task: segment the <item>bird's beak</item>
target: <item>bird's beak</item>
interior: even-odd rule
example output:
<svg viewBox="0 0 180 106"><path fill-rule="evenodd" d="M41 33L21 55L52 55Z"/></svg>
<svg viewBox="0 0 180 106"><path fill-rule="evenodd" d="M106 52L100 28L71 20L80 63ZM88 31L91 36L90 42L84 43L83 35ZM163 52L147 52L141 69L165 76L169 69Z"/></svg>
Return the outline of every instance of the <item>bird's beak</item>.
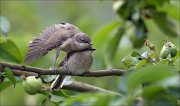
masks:
<svg viewBox="0 0 180 106"><path fill-rule="evenodd" d="M90 45L94 45L92 43L88 43Z"/></svg>
<svg viewBox="0 0 180 106"><path fill-rule="evenodd" d="M97 49L92 49L92 51L95 51Z"/></svg>
<svg viewBox="0 0 180 106"><path fill-rule="evenodd" d="M93 51L97 50L93 48L92 47L91 45L88 49L92 51Z"/></svg>
<svg viewBox="0 0 180 106"><path fill-rule="evenodd" d="M88 49L91 51L95 51L97 49L92 48Z"/></svg>

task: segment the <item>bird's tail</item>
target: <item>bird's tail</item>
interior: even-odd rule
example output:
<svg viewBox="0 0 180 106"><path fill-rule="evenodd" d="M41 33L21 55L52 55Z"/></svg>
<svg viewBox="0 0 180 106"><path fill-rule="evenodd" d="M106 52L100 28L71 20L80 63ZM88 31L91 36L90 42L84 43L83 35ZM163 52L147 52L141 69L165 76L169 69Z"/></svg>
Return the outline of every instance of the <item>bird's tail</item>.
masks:
<svg viewBox="0 0 180 106"><path fill-rule="evenodd" d="M63 87L64 80L66 76L62 75L58 75L51 85L51 86L50 90L55 91L53 90L57 90Z"/></svg>

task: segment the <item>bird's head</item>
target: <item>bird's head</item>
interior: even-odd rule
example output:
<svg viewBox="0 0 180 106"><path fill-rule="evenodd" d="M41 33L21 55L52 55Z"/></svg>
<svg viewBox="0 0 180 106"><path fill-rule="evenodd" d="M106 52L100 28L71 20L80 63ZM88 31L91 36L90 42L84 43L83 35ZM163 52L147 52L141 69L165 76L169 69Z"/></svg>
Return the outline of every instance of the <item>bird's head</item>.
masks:
<svg viewBox="0 0 180 106"><path fill-rule="evenodd" d="M91 47L92 43L91 45L91 40L89 36L87 36L83 33L79 33L75 34L74 38L75 42L74 40L75 45L74 43L74 49L77 50L83 50L88 48Z"/></svg>

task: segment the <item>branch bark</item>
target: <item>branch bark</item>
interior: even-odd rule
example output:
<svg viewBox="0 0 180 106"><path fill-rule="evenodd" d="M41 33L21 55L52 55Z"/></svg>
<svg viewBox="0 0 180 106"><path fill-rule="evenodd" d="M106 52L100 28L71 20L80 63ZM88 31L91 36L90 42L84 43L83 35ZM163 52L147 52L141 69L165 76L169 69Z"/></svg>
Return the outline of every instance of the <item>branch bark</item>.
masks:
<svg viewBox="0 0 180 106"><path fill-rule="evenodd" d="M86 92L100 92L104 93L113 94L118 96L122 96L122 94L115 92L111 91L101 88L95 86L80 82L74 82L68 85L64 85L62 89L73 90L73 91Z"/></svg>
<svg viewBox="0 0 180 106"><path fill-rule="evenodd" d="M18 65L2 62L0 62L0 70L7 67L11 69L18 70L24 72L24 71L29 72L31 72L35 73L39 75L55 75L59 74L64 75L76 76L87 77L97 77L112 76L122 76L124 75L126 71L125 70L115 69L101 70L95 71L91 71L84 73L80 75L75 75L71 73L69 73L65 70L61 70L57 69L53 70L49 69L45 69L34 67L29 66L25 65Z"/></svg>
<svg viewBox="0 0 180 106"><path fill-rule="evenodd" d="M12 69L11 71L12 71L15 76L26 76L24 77L31 76L38 76L38 74L33 72L29 72L17 70Z"/></svg>

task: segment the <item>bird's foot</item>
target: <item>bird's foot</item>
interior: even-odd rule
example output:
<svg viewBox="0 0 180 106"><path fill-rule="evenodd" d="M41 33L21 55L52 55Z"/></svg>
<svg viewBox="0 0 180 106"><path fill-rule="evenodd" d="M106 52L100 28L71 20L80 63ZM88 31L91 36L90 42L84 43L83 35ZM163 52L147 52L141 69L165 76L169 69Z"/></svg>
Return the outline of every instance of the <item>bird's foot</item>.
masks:
<svg viewBox="0 0 180 106"><path fill-rule="evenodd" d="M53 66L52 66L48 69L53 70L56 68Z"/></svg>
<svg viewBox="0 0 180 106"><path fill-rule="evenodd" d="M54 71L54 75L58 74L57 73L57 68L56 68L52 66L52 67L49 68L49 69Z"/></svg>
<svg viewBox="0 0 180 106"><path fill-rule="evenodd" d="M69 74L71 74L71 71L67 68L69 67L65 67L64 70L65 71Z"/></svg>

